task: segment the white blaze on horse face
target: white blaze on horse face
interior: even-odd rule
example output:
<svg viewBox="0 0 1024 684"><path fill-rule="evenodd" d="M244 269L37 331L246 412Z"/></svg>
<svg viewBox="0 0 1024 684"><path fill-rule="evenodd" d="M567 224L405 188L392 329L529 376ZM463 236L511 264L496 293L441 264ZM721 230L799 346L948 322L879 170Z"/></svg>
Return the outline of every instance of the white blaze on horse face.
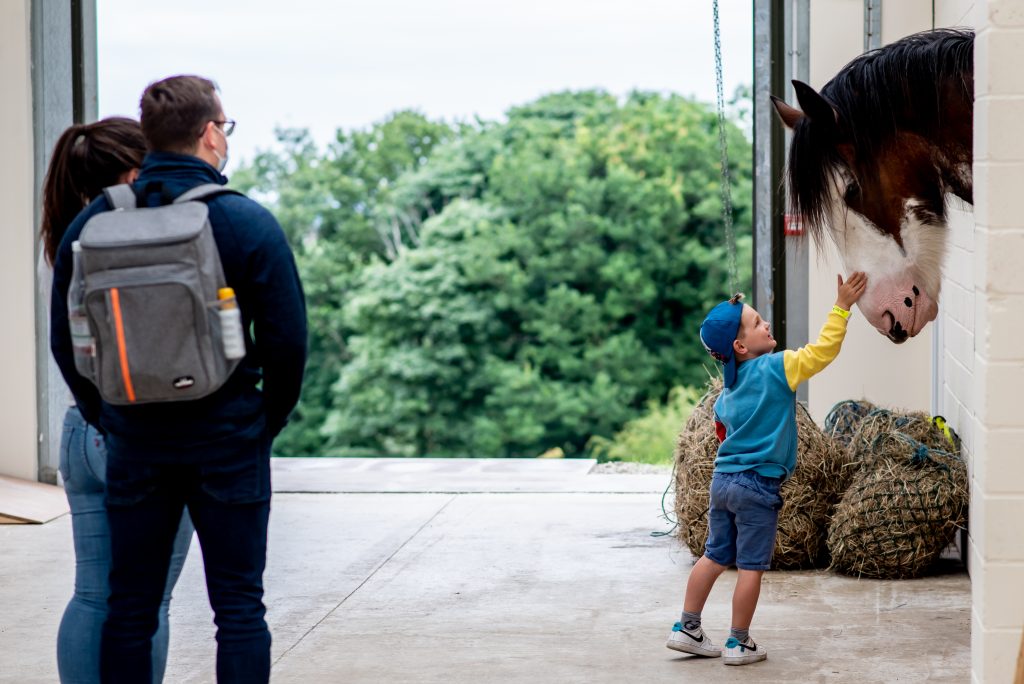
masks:
<svg viewBox="0 0 1024 684"><path fill-rule="evenodd" d="M942 227L921 224L914 211L916 200L906 200L900 234L905 248L900 248L893 238L883 233L862 215L850 209L842 200L844 183L838 176L834 179L831 206L831 235L834 239L847 272L862 271L868 275L868 287L857 305L871 325L895 342L901 342L916 335L937 316L937 304L941 283L941 272L946 243L946 232Z"/></svg>

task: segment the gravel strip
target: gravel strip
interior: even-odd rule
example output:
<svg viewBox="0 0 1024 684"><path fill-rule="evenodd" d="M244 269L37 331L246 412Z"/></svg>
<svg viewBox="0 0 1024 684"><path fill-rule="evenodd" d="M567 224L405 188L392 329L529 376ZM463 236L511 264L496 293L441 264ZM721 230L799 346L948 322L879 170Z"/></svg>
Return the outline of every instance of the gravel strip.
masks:
<svg viewBox="0 0 1024 684"><path fill-rule="evenodd" d="M672 465L659 465L631 462L622 462L617 461L596 464L588 474L631 474L654 475L669 475L672 470Z"/></svg>

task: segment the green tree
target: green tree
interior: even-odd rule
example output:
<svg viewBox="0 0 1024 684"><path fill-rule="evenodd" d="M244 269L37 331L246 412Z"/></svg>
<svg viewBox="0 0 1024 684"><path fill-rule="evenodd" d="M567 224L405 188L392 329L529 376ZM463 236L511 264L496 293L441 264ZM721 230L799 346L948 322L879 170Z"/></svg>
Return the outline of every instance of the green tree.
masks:
<svg viewBox="0 0 1024 684"><path fill-rule="evenodd" d="M398 178L423 166L435 147L451 140L457 131L442 123L434 122L415 112L405 111L396 113L365 131L340 132L324 153L319 153L307 130L278 130L281 151L259 153L252 164L233 174L233 185L269 203L292 245L305 290L310 334L309 357L302 398L287 428L275 442L275 452L287 455L321 455L326 444L320 430L334 405L335 394L331 388L351 356L347 340L353 332L345 326L341 312L364 268L387 257L390 245L381 235L393 236L392 215L382 215L376 211ZM405 241L418 242L417 226L401 226Z"/></svg>
<svg viewBox="0 0 1024 684"><path fill-rule="evenodd" d="M256 161L254 188L277 195L277 211L300 254L299 263L312 303L313 354L300 416L280 441L295 453L375 453L405 455L533 456L556 445L570 455L583 454L592 436L610 437L651 402L665 400L672 386L697 384L705 378L706 357L696 335L702 314L728 292L719 185L717 116L709 107L679 97L637 93L622 101L602 92L557 93L509 111L507 122L429 130L423 117L392 119L380 125L423 135L339 135L339 143L320 157L309 149L306 138L295 135L287 152ZM738 128L728 129L742 281L749 281L751 157L749 143Z"/></svg>

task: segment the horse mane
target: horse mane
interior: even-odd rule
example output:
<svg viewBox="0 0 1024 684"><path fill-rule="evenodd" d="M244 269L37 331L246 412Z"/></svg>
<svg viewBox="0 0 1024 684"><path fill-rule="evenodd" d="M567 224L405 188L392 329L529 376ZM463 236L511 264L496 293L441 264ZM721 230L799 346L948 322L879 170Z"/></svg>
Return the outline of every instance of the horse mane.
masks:
<svg viewBox="0 0 1024 684"><path fill-rule="evenodd" d="M894 138L900 128L910 128L932 139L944 124L943 88L949 88L966 102L973 101L973 30L939 29L910 35L896 42L855 58L821 89L820 94L838 113L838 126L818 123L804 117L794 128L787 169L790 206L816 240L820 240L828 218L830 190L836 174L853 173L836 146L841 143L851 145L855 160L871 159Z"/></svg>

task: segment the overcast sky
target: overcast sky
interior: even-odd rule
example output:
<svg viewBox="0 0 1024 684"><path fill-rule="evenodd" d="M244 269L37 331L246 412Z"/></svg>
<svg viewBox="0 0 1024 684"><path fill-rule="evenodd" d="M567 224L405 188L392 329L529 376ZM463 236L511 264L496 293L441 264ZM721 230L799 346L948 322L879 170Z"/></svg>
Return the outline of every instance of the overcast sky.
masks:
<svg viewBox="0 0 1024 684"><path fill-rule="evenodd" d="M634 89L674 92L715 102L712 0L234 0L179 0L157 3L134 0L98 0L99 115L138 115L138 98L147 83L175 73L197 73L218 81L227 117L237 119L228 171L240 160L274 144L274 126L309 128L320 145L332 139L336 128L364 128L395 110L411 108L445 120L499 119L508 108L558 90L600 88L620 96ZM738 84L752 82L751 0L720 0L725 89L727 99Z"/></svg>

